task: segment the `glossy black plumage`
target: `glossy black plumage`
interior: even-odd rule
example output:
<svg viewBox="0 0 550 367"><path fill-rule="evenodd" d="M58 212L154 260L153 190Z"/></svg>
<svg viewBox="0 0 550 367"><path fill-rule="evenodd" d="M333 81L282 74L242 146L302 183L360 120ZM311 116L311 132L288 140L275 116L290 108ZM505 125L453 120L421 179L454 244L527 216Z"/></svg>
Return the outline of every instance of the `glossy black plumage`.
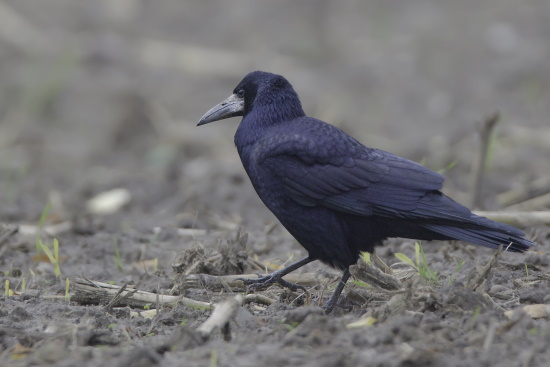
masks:
<svg viewBox="0 0 550 367"><path fill-rule="evenodd" d="M305 115L298 97L289 82L279 75L257 71L249 74L236 87L232 96L206 113L198 125L242 114L242 120L235 135L235 143L244 167L259 197L287 229L309 253L308 261L319 260L331 266L344 270L356 262L361 251L371 252L388 237L400 237L428 240L461 240L492 248L504 245L508 251L523 252L535 243L524 238L521 231L511 226L473 215L470 210L454 201L440 192L444 180L442 176L418 164L384 151L367 147L336 127Z"/></svg>

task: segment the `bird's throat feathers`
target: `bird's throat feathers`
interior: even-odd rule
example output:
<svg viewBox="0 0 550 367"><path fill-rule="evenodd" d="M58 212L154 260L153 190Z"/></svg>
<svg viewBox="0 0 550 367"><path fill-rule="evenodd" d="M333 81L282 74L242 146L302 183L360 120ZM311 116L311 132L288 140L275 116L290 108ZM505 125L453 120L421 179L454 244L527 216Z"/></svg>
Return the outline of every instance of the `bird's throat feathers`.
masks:
<svg viewBox="0 0 550 367"><path fill-rule="evenodd" d="M261 138L270 128L279 124L305 116L300 100L294 90L285 90L285 93L266 93L262 95L258 95L243 118L239 126L235 135L235 144L238 148L253 144Z"/></svg>

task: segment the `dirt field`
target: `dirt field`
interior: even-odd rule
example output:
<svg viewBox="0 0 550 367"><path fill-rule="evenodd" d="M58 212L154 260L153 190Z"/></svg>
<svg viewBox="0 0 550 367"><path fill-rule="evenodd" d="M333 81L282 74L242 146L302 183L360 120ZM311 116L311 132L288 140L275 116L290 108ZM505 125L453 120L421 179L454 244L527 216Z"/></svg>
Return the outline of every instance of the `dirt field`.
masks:
<svg viewBox="0 0 550 367"><path fill-rule="evenodd" d="M385 1L281 1L259 6L256 1L138 1L0 0L0 275L6 289L0 297L0 365L111 366L543 366L550 365L550 225L528 223L522 228L539 246L527 254L499 254L467 243L431 242L422 244L432 280L399 261L395 253L404 253L416 263L414 239L390 239L376 253L393 271L378 276L398 281L394 287L369 284L359 277L347 284L340 307L326 317L319 307L335 286L339 273L315 261L296 272L309 292L292 292L275 287L253 294L226 278L223 283L192 282L198 274L219 276L264 273L307 255L258 199L243 170L232 141L238 118L196 128L197 119L209 108L227 97L246 73L257 69L285 74L300 95L307 114L334 123L366 144L415 160L446 175L445 193L470 207L480 149L479 128L483 119L499 110L501 118L490 142L480 209L501 212L550 211L548 192L550 169L550 7L547 0ZM99 282L152 293L151 300L140 303L105 295L98 304L78 291L78 282L94 286ZM247 296L226 328L215 330L206 339L197 329L211 316L211 305L240 295ZM162 303L159 294L186 297L206 304ZM42 244L52 250L58 240L59 277Z"/></svg>

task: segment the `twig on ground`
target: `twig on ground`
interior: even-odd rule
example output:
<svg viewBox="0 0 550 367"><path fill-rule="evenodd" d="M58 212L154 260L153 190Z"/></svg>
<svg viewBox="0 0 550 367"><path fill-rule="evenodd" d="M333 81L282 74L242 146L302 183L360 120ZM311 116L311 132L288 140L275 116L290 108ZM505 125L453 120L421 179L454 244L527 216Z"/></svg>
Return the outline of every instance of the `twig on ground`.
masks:
<svg viewBox="0 0 550 367"><path fill-rule="evenodd" d="M375 252L371 255L371 259L375 265L379 267L382 272L386 274L393 275L393 271L390 266L389 266L378 256L376 252Z"/></svg>
<svg viewBox="0 0 550 367"><path fill-rule="evenodd" d="M273 222L267 226L265 230L265 234L268 235L279 225L279 222L275 221Z"/></svg>
<svg viewBox="0 0 550 367"><path fill-rule="evenodd" d="M8 239L19 231L19 227L15 226L16 227L8 228L0 237L0 246L2 246L7 239Z"/></svg>
<svg viewBox="0 0 550 367"><path fill-rule="evenodd" d="M483 296L486 301L490 304L491 304L494 309L497 309L503 312L504 312L507 310L495 302L491 296L487 293L483 293Z"/></svg>
<svg viewBox="0 0 550 367"><path fill-rule="evenodd" d="M550 192L549 192L531 198L514 205L508 206L505 210L524 211L529 211L544 210L550 206Z"/></svg>
<svg viewBox="0 0 550 367"><path fill-rule="evenodd" d="M533 181L526 185L522 185L514 188L510 190L497 195L497 201L500 207L508 207L522 202L527 201L536 197L550 193L550 176L545 176L537 179Z"/></svg>
<svg viewBox="0 0 550 367"><path fill-rule="evenodd" d="M496 320L495 319L491 319L487 334L483 343L483 347L482 348L484 353L488 353L492 344L493 344L495 335L497 328L498 325Z"/></svg>
<svg viewBox="0 0 550 367"><path fill-rule="evenodd" d="M119 293L123 295L116 303L117 306L126 306L140 308L157 304L157 296L159 305L172 307L178 303L182 303L187 306L195 308L203 308L212 309L212 303L203 302L180 296L160 295L148 292L142 291L129 287L122 292L120 291L121 287L113 285L85 279L81 278L76 278L73 283L74 295L71 296L71 300L81 304L101 304L108 303L115 296Z"/></svg>
<svg viewBox="0 0 550 367"><path fill-rule="evenodd" d="M359 261L357 264L350 267L350 271L353 277L357 279L386 290L399 290L403 288L403 285L399 279L392 275L385 273L381 270L375 267L367 265L364 261Z"/></svg>
<svg viewBox="0 0 550 367"><path fill-rule="evenodd" d="M206 274L189 274L178 279L180 289L199 288L203 288L214 291L225 290L224 283L228 285L231 289L236 290L243 289L247 287L241 279L258 279L258 274L248 274L232 275L218 276ZM301 285L305 287L309 287L318 285L327 277L321 273L304 273L302 274L289 274L283 277L284 280Z"/></svg>
<svg viewBox="0 0 550 367"><path fill-rule="evenodd" d="M253 302L268 305L270 305L277 302L276 300L268 297L264 295L255 293L257 294L249 294L244 297L244 301L245 303L249 303Z"/></svg>
<svg viewBox="0 0 550 367"><path fill-rule="evenodd" d="M496 263L500 254L503 250L502 244L495 253L491 259L485 266L480 273L473 277L469 282L468 286L474 291L481 285L488 276L492 268Z"/></svg>
<svg viewBox="0 0 550 367"><path fill-rule="evenodd" d="M219 328L223 331L225 339L230 338L228 326L229 322L236 314L238 310L243 304L244 298L242 295L238 295L227 299L221 303L214 306L214 310L209 318L197 328L197 331L203 339L207 339L216 328Z"/></svg>
<svg viewBox="0 0 550 367"><path fill-rule="evenodd" d="M483 122L479 132L481 141L481 148L477 163L473 172L473 184L472 207L481 207L482 203L481 199L485 173L487 160L487 156L489 151L490 139L495 127L500 119L500 114L496 112L485 119Z"/></svg>
<svg viewBox="0 0 550 367"><path fill-rule="evenodd" d="M497 211L474 211L474 214L486 217L492 220L509 224L521 228L538 225L550 225L550 211L517 212Z"/></svg>
<svg viewBox="0 0 550 367"><path fill-rule="evenodd" d="M138 291L136 290L131 291L124 294L122 293L127 289L127 284L123 285L118 291L104 308L106 311L110 311L114 306L114 305L122 303L127 299L132 296Z"/></svg>
<svg viewBox="0 0 550 367"><path fill-rule="evenodd" d="M279 268L274 265L270 264L265 264L256 260L251 257L248 257L247 261L248 265L255 269L262 271L272 272L278 270Z"/></svg>

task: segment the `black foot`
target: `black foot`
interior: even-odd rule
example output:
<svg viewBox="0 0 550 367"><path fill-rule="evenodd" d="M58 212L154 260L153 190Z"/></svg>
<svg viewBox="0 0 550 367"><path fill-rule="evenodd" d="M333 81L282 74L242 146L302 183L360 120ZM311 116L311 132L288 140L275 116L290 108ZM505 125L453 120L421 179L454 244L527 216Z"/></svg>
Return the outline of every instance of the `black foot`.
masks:
<svg viewBox="0 0 550 367"><path fill-rule="evenodd" d="M329 299L322 308L324 309L326 314L329 314L334 308L337 304L339 297L343 290L346 283L350 276L349 268L344 271L344 272L342 277L337 287Z"/></svg>
<svg viewBox="0 0 550 367"><path fill-rule="evenodd" d="M278 270L269 275L262 277L258 279L239 279L251 288L256 289L261 289L266 288L274 283L278 283L282 286L287 288L294 292L300 289L307 292L303 286L286 281L282 279L282 277L306 264L310 263L313 259L306 257L280 270Z"/></svg>
<svg viewBox="0 0 550 367"><path fill-rule="evenodd" d="M275 283L279 284L283 287L287 288L294 292L300 289L307 292L304 286L293 283L287 281L283 279L281 274L275 272L271 274L257 279L238 279L253 289L264 289Z"/></svg>
<svg viewBox="0 0 550 367"><path fill-rule="evenodd" d="M339 297L331 297L322 307L327 315L332 312L332 311L336 305L337 301Z"/></svg>

